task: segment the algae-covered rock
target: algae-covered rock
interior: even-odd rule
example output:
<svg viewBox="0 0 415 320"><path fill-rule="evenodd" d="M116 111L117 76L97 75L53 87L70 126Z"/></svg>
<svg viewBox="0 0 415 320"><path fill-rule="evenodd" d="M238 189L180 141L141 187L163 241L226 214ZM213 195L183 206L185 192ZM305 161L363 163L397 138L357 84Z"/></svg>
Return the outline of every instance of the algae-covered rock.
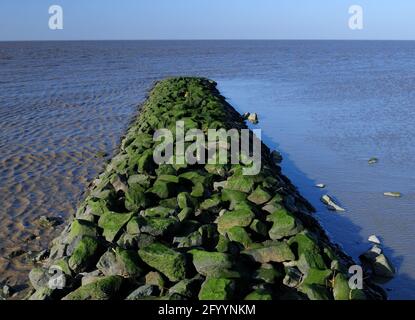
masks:
<svg viewBox="0 0 415 320"><path fill-rule="evenodd" d="M250 225L251 226L249 226L251 230L264 237L266 237L268 234L268 228L266 224L258 219L254 219Z"/></svg>
<svg viewBox="0 0 415 320"><path fill-rule="evenodd" d="M266 245L251 249L244 250L242 253L251 257L257 262L262 263L291 261L295 260L295 257L289 246L284 242L280 242L276 241L271 244Z"/></svg>
<svg viewBox="0 0 415 320"><path fill-rule="evenodd" d="M264 300L268 301L273 299L272 296L272 295L269 291L262 289L257 289L249 294L243 299L246 300L254 300L252 301L259 300Z"/></svg>
<svg viewBox="0 0 415 320"><path fill-rule="evenodd" d="M205 276L215 277L216 276L222 274L223 271L228 269L232 267L231 257L227 254L218 252L209 252L201 250L194 249L189 251L189 254L191 254L193 263L197 272Z"/></svg>
<svg viewBox="0 0 415 320"><path fill-rule="evenodd" d="M262 266L255 272L254 278L256 279L264 281L265 283L274 284L277 278L281 277L281 273L275 269L272 265L267 263L267 264L260 265Z"/></svg>
<svg viewBox="0 0 415 320"><path fill-rule="evenodd" d="M37 267L32 269L29 274L29 279L32 286L37 290L38 290L43 287L47 287L50 276L47 269Z"/></svg>
<svg viewBox="0 0 415 320"><path fill-rule="evenodd" d="M103 228L103 235L107 241L111 242L115 239L122 229L134 215L133 213L117 213L108 211L101 216L98 222L99 227Z"/></svg>
<svg viewBox="0 0 415 320"><path fill-rule="evenodd" d="M229 239L230 240L239 243L243 245L243 247L248 248L252 242L252 241L247 231L242 227L235 226L227 230L226 233Z"/></svg>
<svg viewBox="0 0 415 320"><path fill-rule="evenodd" d="M233 227L237 226L242 227L246 227L250 225L255 216L251 210L243 208L245 209L236 210L229 212L227 212L218 218L217 222L218 226L218 230L222 235L228 230Z"/></svg>
<svg viewBox="0 0 415 320"><path fill-rule="evenodd" d="M290 239L289 242L290 246L296 245L297 253L298 257L297 266L304 274L311 268L324 270L328 268L327 267L321 254L320 249L315 239L306 233L299 233Z"/></svg>
<svg viewBox="0 0 415 320"><path fill-rule="evenodd" d="M214 208L220 205L221 203L221 199L219 195L215 195L210 198L203 201L200 205L200 209L203 210L209 210Z"/></svg>
<svg viewBox="0 0 415 320"><path fill-rule="evenodd" d="M184 237L175 237L173 240L173 244L177 244L178 249L179 248L186 248L200 246L203 244L203 239L202 234L198 231L196 231Z"/></svg>
<svg viewBox="0 0 415 320"><path fill-rule="evenodd" d="M177 198L177 202L179 206L180 209L191 208L195 207L194 206L194 201L188 192L182 192L178 194Z"/></svg>
<svg viewBox="0 0 415 320"><path fill-rule="evenodd" d="M140 184L136 183L131 185L130 186L125 194L125 206L127 210L133 212L143 208L147 207L149 203L149 201L145 193L145 189Z"/></svg>
<svg viewBox="0 0 415 320"><path fill-rule="evenodd" d="M97 267L103 274L107 276L112 275L118 275L129 278L134 278L140 276L142 272L142 270L139 265L140 264L137 252L130 250L126 250L119 248L114 249L116 250L111 249L107 251L104 255L103 254L98 262Z"/></svg>
<svg viewBox="0 0 415 320"><path fill-rule="evenodd" d="M303 283L306 284L313 284L325 286L328 286L328 282L330 277L332 274L332 270L322 270L310 268L304 278Z"/></svg>
<svg viewBox="0 0 415 320"><path fill-rule="evenodd" d="M272 198L272 196L260 186L258 186L248 197L247 199L252 202L258 205L264 204Z"/></svg>
<svg viewBox="0 0 415 320"><path fill-rule="evenodd" d="M97 239L92 237L86 236L79 241L74 250L69 260L69 267L75 272L80 272L85 271L95 265L99 257L100 249L100 244Z"/></svg>
<svg viewBox="0 0 415 320"><path fill-rule="evenodd" d="M246 194L240 191L225 189L223 189L221 194L222 200L226 202L230 202L230 210L234 210L235 206L241 203L245 203L247 196Z"/></svg>
<svg viewBox="0 0 415 320"><path fill-rule="evenodd" d="M143 211L141 214L144 217L157 217L166 218L175 214L175 210L171 208L161 207L163 206L156 206L158 207L149 208Z"/></svg>
<svg viewBox="0 0 415 320"><path fill-rule="evenodd" d="M199 278L194 278L190 279L185 279L180 281L172 287L169 290L169 294L178 294L184 297L189 298L193 298L198 295L196 294L199 292L201 284L201 279Z"/></svg>
<svg viewBox="0 0 415 320"><path fill-rule="evenodd" d="M147 264L163 274L171 281L175 282L184 279L186 275L186 260L184 256L180 253L175 251L160 243L153 243L146 247L140 249L138 253L141 259Z"/></svg>
<svg viewBox="0 0 415 320"><path fill-rule="evenodd" d="M311 284L311 285L306 284L302 284L299 288L299 290L303 293L311 300L330 300L332 299L329 292L326 287L318 285Z"/></svg>
<svg viewBox="0 0 415 320"><path fill-rule="evenodd" d="M70 243L79 237L88 236L93 237L97 237L98 235L97 225L94 223L89 221L77 219L75 219L72 223L70 229L70 231L66 240L67 243Z"/></svg>
<svg viewBox="0 0 415 320"><path fill-rule="evenodd" d="M238 175L234 175L227 179L226 189L227 189L244 192L244 193L248 193L252 192L255 184L255 182L252 176Z"/></svg>
<svg viewBox="0 0 415 320"><path fill-rule="evenodd" d="M29 300L36 301L51 300L54 292L54 290L47 287L40 287L42 288L38 288L29 298Z"/></svg>
<svg viewBox="0 0 415 320"><path fill-rule="evenodd" d="M140 230L141 232L149 234L156 237L161 236L162 236L173 233L178 221L176 218L170 217L168 218L146 218L142 220Z"/></svg>
<svg viewBox="0 0 415 320"><path fill-rule="evenodd" d="M63 298L63 300L108 300L116 297L119 290L122 284L123 278L119 276L107 276L109 277L104 277L96 281L86 285L80 287Z"/></svg>
<svg viewBox="0 0 415 320"><path fill-rule="evenodd" d="M280 209L267 216L267 221L274 223L269 231L269 235L272 240L277 240L294 235L298 233L303 229L302 225L292 214L288 212L284 209Z"/></svg>
<svg viewBox="0 0 415 320"><path fill-rule="evenodd" d="M201 300L228 300L232 298L234 294L235 288L235 284L233 280L221 278L207 278L201 287L198 297Z"/></svg>
<svg viewBox="0 0 415 320"><path fill-rule="evenodd" d="M150 271L152 272L147 273L145 277L145 283L148 285L152 285L156 286L161 290L163 290L165 286L166 281L165 280L161 273L154 271Z"/></svg>

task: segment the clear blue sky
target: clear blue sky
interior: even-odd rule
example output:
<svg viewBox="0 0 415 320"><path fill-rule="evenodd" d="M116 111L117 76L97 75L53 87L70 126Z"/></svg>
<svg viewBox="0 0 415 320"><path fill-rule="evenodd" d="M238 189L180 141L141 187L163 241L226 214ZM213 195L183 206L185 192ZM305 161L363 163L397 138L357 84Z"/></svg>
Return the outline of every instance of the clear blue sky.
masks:
<svg viewBox="0 0 415 320"><path fill-rule="evenodd" d="M415 0L410 0L0 0L0 40L72 40L103 39L415 39ZM48 7L54 4L62 5L64 12L64 30L53 31L48 28ZM349 6L355 4L361 5L364 10L364 30L354 31L348 28Z"/></svg>

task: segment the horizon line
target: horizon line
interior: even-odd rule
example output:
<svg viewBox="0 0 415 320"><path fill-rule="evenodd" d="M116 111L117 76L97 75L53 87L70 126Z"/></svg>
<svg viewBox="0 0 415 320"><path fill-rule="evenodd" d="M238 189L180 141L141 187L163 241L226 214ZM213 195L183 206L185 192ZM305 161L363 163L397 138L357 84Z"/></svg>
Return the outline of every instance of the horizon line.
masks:
<svg viewBox="0 0 415 320"><path fill-rule="evenodd" d="M299 38L287 39L283 38L277 39L268 38L258 39L217 39L213 38L201 39L164 39L159 39L50 39L14 40L0 40L0 42L81 42L104 41L164 41L168 42L169 41L409 41L415 41L415 39L318 39L320 38L306 39Z"/></svg>

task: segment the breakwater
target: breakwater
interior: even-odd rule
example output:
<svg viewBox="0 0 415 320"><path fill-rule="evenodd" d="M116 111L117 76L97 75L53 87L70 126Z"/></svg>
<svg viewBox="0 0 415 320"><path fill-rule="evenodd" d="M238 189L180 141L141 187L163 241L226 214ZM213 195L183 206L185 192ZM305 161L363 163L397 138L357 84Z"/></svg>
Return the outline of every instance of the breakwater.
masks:
<svg viewBox="0 0 415 320"><path fill-rule="evenodd" d="M261 150L261 170L257 175L243 175L244 164L165 164L159 165L154 162L153 153L158 144L152 137L157 129L167 128L173 131L178 120L183 122L186 129L201 129L204 133L209 129L246 129L245 120L225 100L218 91L214 82L203 78L172 78L157 82L122 141L119 151L107 165L105 171L92 182L86 198L80 205L74 218L59 237L52 241L47 259L31 271L29 277L35 290L30 299L159 299L263 299L361 299L384 298L382 291L368 281L364 282L363 289L350 289L348 268L355 263L327 238L326 234L312 216L313 209L282 173L270 150L263 144Z"/></svg>

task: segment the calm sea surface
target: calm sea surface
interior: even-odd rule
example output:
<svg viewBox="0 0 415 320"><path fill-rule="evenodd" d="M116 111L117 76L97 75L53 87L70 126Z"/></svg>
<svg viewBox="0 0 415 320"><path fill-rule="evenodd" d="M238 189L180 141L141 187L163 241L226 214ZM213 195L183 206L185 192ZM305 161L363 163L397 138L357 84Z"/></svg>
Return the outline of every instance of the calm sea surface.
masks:
<svg viewBox="0 0 415 320"><path fill-rule="evenodd" d="M105 159L98 155L105 151L110 157L153 81L172 75L198 75L212 78L219 83L219 89L239 111L258 112L264 140L270 147L279 149L284 154L283 170L317 209L317 217L333 239L355 258L369 247L366 237L375 233L381 238L386 252L398 269L396 278L385 284L391 298L415 298L415 42L265 41L185 41L179 42L129 41L123 42L34 42L0 43L0 283L7 280L12 284L21 282L30 266L21 257L11 261L5 258L14 249L39 250L60 230L40 231L35 222L40 215L70 217L88 182L100 171ZM319 202L322 191L314 187L314 183L326 183L326 191L348 210L340 214L327 211ZM384 191L400 191L404 196L399 199L383 197ZM367 160L374 156L380 159L378 164L369 166Z"/></svg>

